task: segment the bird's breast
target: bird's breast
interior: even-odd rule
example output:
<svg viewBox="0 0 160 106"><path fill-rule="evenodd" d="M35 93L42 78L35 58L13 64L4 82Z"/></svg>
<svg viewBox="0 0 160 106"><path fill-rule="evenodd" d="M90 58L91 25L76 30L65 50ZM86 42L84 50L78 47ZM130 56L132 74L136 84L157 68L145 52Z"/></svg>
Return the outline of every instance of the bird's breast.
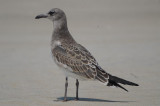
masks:
<svg viewBox="0 0 160 106"><path fill-rule="evenodd" d="M51 41L51 50L53 50L56 46L60 46L61 44L62 43L58 40L54 41Z"/></svg>

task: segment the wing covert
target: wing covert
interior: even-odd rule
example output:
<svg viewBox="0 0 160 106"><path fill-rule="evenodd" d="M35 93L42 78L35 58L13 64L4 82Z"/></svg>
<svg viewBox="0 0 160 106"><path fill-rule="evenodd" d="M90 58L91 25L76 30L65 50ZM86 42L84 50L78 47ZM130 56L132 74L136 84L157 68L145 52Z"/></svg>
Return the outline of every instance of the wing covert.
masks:
<svg viewBox="0 0 160 106"><path fill-rule="evenodd" d="M99 78L101 82L106 82L108 79L108 74L103 70L102 69L98 64L95 59L91 54L89 51L79 44L77 46L69 45L65 45L61 44L63 45L59 45L55 47L52 51L52 53L58 62L64 64L72 69L72 72L86 78L91 79L98 79L99 81Z"/></svg>

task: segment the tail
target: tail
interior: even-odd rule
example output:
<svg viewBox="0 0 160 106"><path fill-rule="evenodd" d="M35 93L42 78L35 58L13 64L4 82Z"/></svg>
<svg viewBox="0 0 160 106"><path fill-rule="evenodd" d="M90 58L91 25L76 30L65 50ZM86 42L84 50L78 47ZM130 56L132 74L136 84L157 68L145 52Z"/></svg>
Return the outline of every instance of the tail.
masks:
<svg viewBox="0 0 160 106"><path fill-rule="evenodd" d="M138 84L125 80L121 78L119 78L115 76L113 76L104 71L101 67L97 66L97 74L96 79L98 80L104 84L108 86L115 86L120 88L128 92L129 91L120 85L118 83L126 85L136 86L140 86Z"/></svg>
<svg viewBox="0 0 160 106"><path fill-rule="evenodd" d="M107 86L114 86L119 87L128 92L128 90L123 87L122 86L117 83L120 83L126 85L136 86L140 86L138 84L125 80L121 78L119 78L115 76L109 75L108 83Z"/></svg>

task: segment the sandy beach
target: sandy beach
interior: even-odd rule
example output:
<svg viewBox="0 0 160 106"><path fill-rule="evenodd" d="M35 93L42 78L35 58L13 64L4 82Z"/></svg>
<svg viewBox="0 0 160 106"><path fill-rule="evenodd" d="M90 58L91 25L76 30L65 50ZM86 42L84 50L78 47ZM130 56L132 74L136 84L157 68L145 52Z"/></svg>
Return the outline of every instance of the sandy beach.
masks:
<svg viewBox="0 0 160 106"><path fill-rule="evenodd" d="M78 0L18 0L0 0L0 106L159 106L160 104L160 0L140 0L136 1L132 0ZM51 22L46 19L36 20L34 19L36 15L48 12L50 9L55 7L64 10L67 16L69 30L76 41L86 47L96 59L102 68L114 75L139 84L139 87L123 86L130 91L126 92L118 88L107 87L97 82L91 81L80 81L80 88L79 93L80 101L73 101L76 93L75 79L69 78L68 96L70 101L66 102L62 102L64 91L65 76L64 75L55 64L52 59L50 47L50 43L53 26Z"/></svg>

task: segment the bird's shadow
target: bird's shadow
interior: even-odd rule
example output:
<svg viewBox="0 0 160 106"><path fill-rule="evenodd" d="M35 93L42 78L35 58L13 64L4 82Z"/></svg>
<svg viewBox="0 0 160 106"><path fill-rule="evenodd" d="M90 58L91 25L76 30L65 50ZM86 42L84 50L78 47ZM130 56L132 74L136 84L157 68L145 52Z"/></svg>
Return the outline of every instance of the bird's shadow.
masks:
<svg viewBox="0 0 160 106"><path fill-rule="evenodd" d="M116 102L123 103L134 102L136 101L122 101L108 100L101 99L91 98L79 98L78 102L79 101L83 101L94 102ZM76 101L75 98L76 97L67 97L67 101ZM64 97L60 97L58 98L56 99L58 100L52 100L54 101L58 101L56 102L60 101L63 101L64 99Z"/></svg>

